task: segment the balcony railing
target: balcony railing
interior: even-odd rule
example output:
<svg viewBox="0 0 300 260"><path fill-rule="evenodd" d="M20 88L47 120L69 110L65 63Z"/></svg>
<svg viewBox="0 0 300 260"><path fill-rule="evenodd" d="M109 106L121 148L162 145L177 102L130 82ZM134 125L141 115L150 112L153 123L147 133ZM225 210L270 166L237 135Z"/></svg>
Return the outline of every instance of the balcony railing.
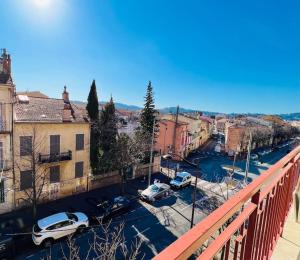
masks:
<svg viewBox="0 0 300 260"><path fill-rule="evenodd" d="M39 163L49 163L63 161L72 160L72 151L69 150L69 151L61 153L55 154L39 154L39 159L38 157Z"/></svg>
<svg viewBox="0 0 300 260"><path fill-rule="evenodd" d="M11 161L9 160L0 160L0 173L2 170L5 171L10 170L12 167Z"/></svg>
<svg viewBox="0 0 300 260"><path fill-rule="evenodd" d="M252 182L233 196L226 202L189 231L179 238L154 258L156 260L186 259L192 256L198 259L240 259L270 259L272 253L278 239L282 234L283 228L293 199L292 195L299 179L300 163L300 145L290 153L268 169Z"/></svg>
<svg viewBox="0 0 300 260"><path fill-rule="evenodd" d="M9 122L4 121L0 119L0 133L5 133L10 131Z"/></svg>

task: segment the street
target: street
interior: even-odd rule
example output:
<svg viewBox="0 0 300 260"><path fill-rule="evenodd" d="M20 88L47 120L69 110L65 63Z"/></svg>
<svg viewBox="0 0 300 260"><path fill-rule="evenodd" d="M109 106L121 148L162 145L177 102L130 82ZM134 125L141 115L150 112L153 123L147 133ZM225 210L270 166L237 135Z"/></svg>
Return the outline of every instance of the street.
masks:
<svg viewBox="0 0 300 260"><path fill-rule="evenodd" d="M140 200L138 197L139 190L144 190L147 186L147 182L142 178L130 181L126 184L126 194L132 201L132 206L129 212L113 219L111 225L111 229L124 222L124 234L129 247L136 237L143 241L139 258L150 259L183 234L189 230L192 211L192 197L195 178L193 178L193 185L179 190L173 190L170 195L151 204ZM215 144L211 139L202 149L191 154L187 159L191 161L196 161L200 160L200 167L201 177L198 181L196 196L196 203L194 224L198 223L207 215L224 202L226 195L222 181L226 174L226 170L222 168L227 165L232 165L232 160L223 154L216 153L212 150ZM119 194L120 188L118 184L98 190L92 191L86 194L80 194L73 197L51 202L46 205L41 205L39 218L61 211L81 211L86 213L90 218L95 213L87 202L89 198L97 197L105 195L106 198L111 198ZM17 245L17 252L16 259L38 259L47 257L50 253L50 251L36 246L32 243L30 234L22 236ZM289 148L286 147L262 157L263 164L251 161L250 165L249 180L258 176L272 164L284 156ZM80 253L83 259L89 247L88 241L93 240L93 232L89 231L75 236L76 242L80 247ZM162 169L165 174L159 173L154 173L151 180L158 179L162 182L168 183L170 179L166 176L168 172L167 165L170 168L169 173L174 173L173 169L177 167L177 162L169 161L170 162L162 161ZM54 244L51 249L51 258L55 259L63 258L62 249L66 250L66 239L62 239ZM236 161L236 166L242 170L235 172L233 177L241 181L244 177L245 160ZM194 176L200 172L192 168L184 162L180 162L179 165L180 170L184 170L189 172ZM18 221L26 221L26 216L21 212ZM101 232L99 228L95 226L94 230L97 233ZM1 215L0 220L5 222L5 216ZM232 190L229 196L238 190ZM26 231L30 233L30 228ZM91 225L97 225L92 222Z"/></svg>

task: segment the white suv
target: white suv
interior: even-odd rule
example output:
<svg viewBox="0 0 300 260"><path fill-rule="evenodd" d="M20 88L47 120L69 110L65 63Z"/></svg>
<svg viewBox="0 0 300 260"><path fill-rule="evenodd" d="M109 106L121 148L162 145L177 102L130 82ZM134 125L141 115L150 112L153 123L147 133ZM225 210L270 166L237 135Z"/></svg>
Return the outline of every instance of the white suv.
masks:
<svg viewBox="0 0 300 260"><path fill-rule="evenodd" d="M77 231L81 231L85 228L89 226L88 217L83 213L78 212L74 213L70 213L62 212L49 216L38 221L36 225L34 225L33 230L32 239L34 244L38 245L42 244L46 247L50 247L54 240L73 234Z"/></svg>
<svg viewBox="0 0 300 260"><path fill-rule="evenodd" d="M175 188L181 188L185 186L189 186L191 183L191 174L187 172L181 172L177 173L176 177L170 181L170 185Z"/></svg>

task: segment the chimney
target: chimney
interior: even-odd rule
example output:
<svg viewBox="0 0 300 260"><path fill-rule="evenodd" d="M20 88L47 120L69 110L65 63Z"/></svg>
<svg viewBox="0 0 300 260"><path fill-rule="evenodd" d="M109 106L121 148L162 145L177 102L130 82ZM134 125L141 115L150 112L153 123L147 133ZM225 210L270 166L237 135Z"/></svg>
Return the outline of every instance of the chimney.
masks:
<svg viewBox="0 0 300 260"><path fill-rule="evenodd" d="M64 103L70 103L69 98L69 94L66 90L66 86L64 86L64 90L62 94L62 98L64 101Z"/></svg>
<svg viewBox="0 0 300 260"><path fill-rule="evenodd" d="M62 117L63 122L71 122L73 118L72 115L72 110L70 104L67 104L67 102L64 106Z"/></svg>
<svg viewBox="0 0 300 260"><path fill-rule="evenodd" d="M11 74L11 59L9 54L7 54L5 47L3 50L2 48L2 53L1 57L2 61L2 72L6 74Z"/></svg>

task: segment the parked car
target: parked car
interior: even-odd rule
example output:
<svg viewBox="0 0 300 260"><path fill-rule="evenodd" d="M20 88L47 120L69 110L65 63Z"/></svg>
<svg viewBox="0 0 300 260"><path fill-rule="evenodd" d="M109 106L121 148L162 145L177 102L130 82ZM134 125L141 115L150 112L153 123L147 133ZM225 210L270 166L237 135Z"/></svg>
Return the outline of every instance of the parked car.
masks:
<svg viewBox="0 0 300 260"><path fill-rule="evenodd" d="M0 229L0 259L13 259L15 250L14 241L12 235L8 235L12 233L13 233L11 229L7 228L3 228L5 229Z"/></svg>
<svg viewBox="0 0 300 260"><path fill-rule="evenodd" d="M191 183L191 174L187 172L181 172L177 173L176 177L170 181L170 186L176 188L181 188L187 186L189 186Z"/></svg>
<svg viewBox="0 0 300 260"><path fill-rule="evenodd" d="M267 153L265 151L261 151L257 153L261 156L263 156Z"/></svg>
<svg viewBox="0 0 300 260"><path fill-rule="evenodd" d="M268 149L264 151L266 155L267 154L268 154L272 152L272 149Z"/></svg>
<svg viewBox="0 0 300 260"><path fill-rule="evenodd" d="M162 183L156 183L152 185L151 185L141 193L141 199L151 202L153 202L156 200L168 195L170 191L170 187L168 184Z"/></svg>
<svg viewBox="0 0 300 260"><path fill-rule="evenodd" d="M89 222L88 218L84 213L78 212L73 213L61 212L63 213L58 213L39 220L33 227L33 231L32 238L34 244L39 245L43 244L45 247L49 247L56 240L63 237L73 234L77 231L81 232L85 228L89 226Z"/></svg>
<svg viewBox="0 0 300 260"><path fill-rule="evenodd" d="M252 160L258 160L258 155L256 154L251 154L250 157Z"/></svg>
<svg viewBox="0 0 300 260"><path fill-rule="evenodd" d="M130 208L132 203L131 202L129 199L123 196L119 196L115 198L114 199L105 201L97 205L97 209L99 214L96 216L102 218L103 221L105 221L123 213L128 211Z"/></svg>

